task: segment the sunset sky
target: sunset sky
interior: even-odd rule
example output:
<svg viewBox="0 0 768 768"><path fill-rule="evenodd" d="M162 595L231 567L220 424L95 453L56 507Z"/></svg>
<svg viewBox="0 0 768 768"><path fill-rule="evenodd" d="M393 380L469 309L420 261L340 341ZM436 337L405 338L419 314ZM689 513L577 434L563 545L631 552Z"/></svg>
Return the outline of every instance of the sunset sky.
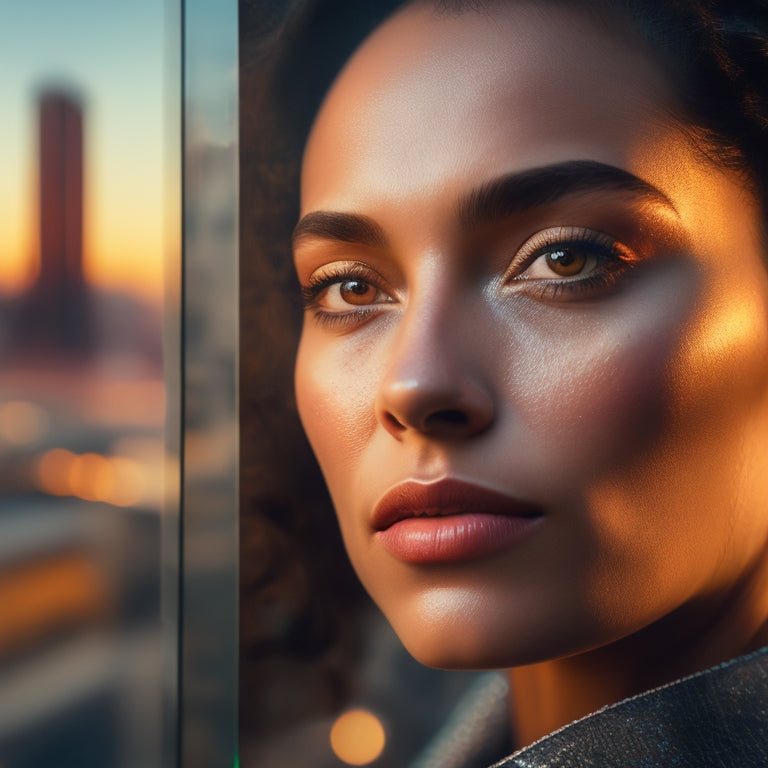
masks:
<svg viewBox="0 0 768 768"><path fill-rule="evenodd" d="M166 3L161 0L35 0L31 2L0 0L0 72L0 103L2 107L0 137L0 292L11 293L20 290L34 275L37 252L37 122L36 97L42 87L59 85L82 96L85 116L85 201L84 246L87 276L100 287L118 287L156 299L162 292L164 234L163 107Z"/></svg>

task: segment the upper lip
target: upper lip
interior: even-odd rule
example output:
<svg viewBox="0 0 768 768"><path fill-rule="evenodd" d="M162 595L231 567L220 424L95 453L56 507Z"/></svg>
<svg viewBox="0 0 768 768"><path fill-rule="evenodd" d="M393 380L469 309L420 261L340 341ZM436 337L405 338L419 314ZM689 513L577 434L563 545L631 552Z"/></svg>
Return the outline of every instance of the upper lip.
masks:
<svg viewBox="0 0 768 768"><path fill-rule="evenodd" d="M522 517L542 516L543 511L540 506L483 486L452 478L446 478L437 481L427 482L408 480L394 486L381 497L373 508L371 523L375 530L384 530L402 519L424 516L439 516L476 513L495 514Z"/></svg>

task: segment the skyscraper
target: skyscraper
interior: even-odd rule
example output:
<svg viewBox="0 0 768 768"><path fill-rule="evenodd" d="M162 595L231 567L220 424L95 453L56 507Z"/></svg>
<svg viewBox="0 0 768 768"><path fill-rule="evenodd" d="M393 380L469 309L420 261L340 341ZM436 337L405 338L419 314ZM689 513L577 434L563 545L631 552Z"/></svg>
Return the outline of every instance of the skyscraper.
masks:
<svg viewBox="0 0 768 768"><path fill-rule="evenodd" d="M22 303L18 338L23 344L25 352L60 357L82 356L91 351L93 338L90 298L83 271L83 112L79 100L71 93L50 89L41 93L38 104L39 132L39 271L37 279Z"/></svg>
<svg viewBox="0 0 768 768"><path fill-rule="evenodd" d="M39 283L45 292L78 286L83 283L82 262L83 188L83 120L81 107L74 97L63 92L47 91L42 94L39 101L39 222L40 268Z"/></svg>

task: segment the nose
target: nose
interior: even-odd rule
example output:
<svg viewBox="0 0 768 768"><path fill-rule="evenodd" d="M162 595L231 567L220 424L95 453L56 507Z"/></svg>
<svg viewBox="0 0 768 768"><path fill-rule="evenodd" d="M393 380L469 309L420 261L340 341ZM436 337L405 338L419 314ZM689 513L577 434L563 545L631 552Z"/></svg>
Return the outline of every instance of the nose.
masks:
<svg viewBox="0 0 768 768"><path fill-rule="evenodd" d="M387 431L400 440L410 433L420 433L437 439L458 440L478 435L490 427L495 418L495 407L491 389L486 380L484 367L480 361L481 351L477 343L467 343L467 334L441 324L438 318L404 325L394 340L388 367L379 385L376 403L377 418Z"/></svg>

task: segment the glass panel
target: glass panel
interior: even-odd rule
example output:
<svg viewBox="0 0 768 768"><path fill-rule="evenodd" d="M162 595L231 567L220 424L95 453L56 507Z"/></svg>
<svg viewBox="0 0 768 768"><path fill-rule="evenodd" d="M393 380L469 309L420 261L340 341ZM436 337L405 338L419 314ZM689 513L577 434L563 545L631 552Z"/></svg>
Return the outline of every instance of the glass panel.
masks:
<svg viewBox="0 0 768 768"><path fill-rule="evenodd" d="M184 3L184 346L184 404L183 569L181 660L181 738L182 764L187 768L233 765L236 759L237 690L237 458L237 249L238 245L237 166L238 111L237 98L237 5L231 0L189 0Z"/></svg>
<svg viewBox="0 0 768 768"><path fill-rule="evenodd" d="M165 451L165 418L178 405L178 393L163 375L179 346L178 327L164 327L164 252L171 251L169 282L178 283L179 224L178 179L179 133L164 134L164 109L178 110L178 96L166 108L163 88L179 93L179 66L164 67L179 57L178 31L166 38L166 5L155 0L116 4L93 0L15 2L0 0L0 58L3 119L0 125L0 452L0 764L3 768L171 766L175 749L175 726L163 745L163 724L175 724L176 680L175 656L178 544L175 505L166 503L166 489L178 487L178 461Z"/></svg>

